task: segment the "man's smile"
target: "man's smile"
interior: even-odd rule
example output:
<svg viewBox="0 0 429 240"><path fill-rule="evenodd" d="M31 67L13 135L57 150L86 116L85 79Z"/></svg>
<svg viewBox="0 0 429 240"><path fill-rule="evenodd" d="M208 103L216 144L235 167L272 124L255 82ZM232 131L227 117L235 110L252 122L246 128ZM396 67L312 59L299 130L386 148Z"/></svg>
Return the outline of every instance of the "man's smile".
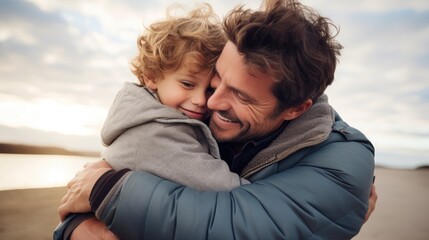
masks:
<svg viewBox="0 0 429 240"><path fill-rule="evenodd" d="M221 124L240 124L241 126L241 122L237 119L235 118L231 118L231 116L224 111L217 111L213 113L212 118L214 118L215 122L217 122Z"/></svg>

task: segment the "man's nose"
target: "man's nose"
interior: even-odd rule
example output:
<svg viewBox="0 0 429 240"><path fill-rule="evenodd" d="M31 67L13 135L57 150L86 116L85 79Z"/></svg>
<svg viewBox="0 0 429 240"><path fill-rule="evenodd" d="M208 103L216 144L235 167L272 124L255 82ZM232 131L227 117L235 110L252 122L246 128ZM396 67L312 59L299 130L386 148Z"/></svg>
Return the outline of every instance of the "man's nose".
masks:
<svg viewBox="0 0 429 240"><path fill-rule="evenodd" d="M228 101L226 92L225 94L225 90L220 84L218 85L217 85L213 93L208 99L207 104L208 108L215 111L218 110L227 110L229 105ZM212 86L213 88L213 83Z"/></svg>

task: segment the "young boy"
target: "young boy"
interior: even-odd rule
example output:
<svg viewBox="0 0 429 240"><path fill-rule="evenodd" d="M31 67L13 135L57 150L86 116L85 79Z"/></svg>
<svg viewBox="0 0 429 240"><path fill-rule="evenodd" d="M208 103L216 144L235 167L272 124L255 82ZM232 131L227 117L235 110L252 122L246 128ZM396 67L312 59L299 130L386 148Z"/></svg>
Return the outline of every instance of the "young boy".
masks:
<svg viewBox="0 0 429 240"><path fill-rule="evenodd" d="M210 6L206 4L192 11L186 17L176 17L168 16L166 20L152 24L138 40L139 53L132 63L132 71L138 78L141 84L126 83L117 95L111 107L101 132L102 141L106 148L103 153L103 158L116 170L127 168L146 171L175 182L201 190L227 191L249 182L230 171L228 166L220 157L218 146L207 125L203 122L210 114L206 104L211 90L209 86L214 72L215 63L226 42L221 26ZM74 228L81 222L94 216L90 214L74 214L70 216L56 228L53 239L68 239Z"/></svg>
<svg viewBox="0 0 429 240"><path fill-rule="evenodd" d="M176 17L168 16L166 20L152 24L138 40L139 53L132 63L134 73L138 78L141 85L126 83L115 99L101 133L103 142L106 147L102 157L116 170L127 168L147 171L166 179L201 190L229 190L249 182L230 171L228 166L220 157L216 141L212 136L208 127L202 122L210 116L206 103L211 91L209 87L216 61L226 43L221 26L209 5L202 5L184 17Z"/></svg>

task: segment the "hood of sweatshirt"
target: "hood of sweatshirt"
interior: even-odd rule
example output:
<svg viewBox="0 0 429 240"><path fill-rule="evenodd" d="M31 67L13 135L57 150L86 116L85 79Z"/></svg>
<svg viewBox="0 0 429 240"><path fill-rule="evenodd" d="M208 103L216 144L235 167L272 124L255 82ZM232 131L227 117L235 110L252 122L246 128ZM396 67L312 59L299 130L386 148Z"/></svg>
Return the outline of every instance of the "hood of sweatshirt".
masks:
<svg viewBox="0 0 429 240"><path fill-rule="evenodd" d="M202 122L197 121L199 120L190 119L182 113L175 109L164 105L159 102L155 93L151 92L146 88L132 83L126 82L121 90L117 94L115 99L109 111L105 122L102 128L101 133L102 142L106 146L110 145L118 137L124 132L129 129L151 121L166 122L172 121L176 122L180 122L182 121L188 124L196 124L204 127Z"/></svg>

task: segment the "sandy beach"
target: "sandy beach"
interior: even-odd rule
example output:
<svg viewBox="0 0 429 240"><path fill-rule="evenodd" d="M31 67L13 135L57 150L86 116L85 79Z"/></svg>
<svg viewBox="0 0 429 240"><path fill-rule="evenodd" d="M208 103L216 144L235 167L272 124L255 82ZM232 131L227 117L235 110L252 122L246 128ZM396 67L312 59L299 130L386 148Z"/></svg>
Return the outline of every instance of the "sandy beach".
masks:
<svg viewBox="0 0 429 240"><path fill-rule="evenodd" d="M377 168L375 172L376 178L376 188L379 197L375 211L366 224L362 227L361 232L353 239L360 240L425 240L429 239L429 169L407 170L397 170Z"/></svg>
<svg viewBox="0 0 429 240"><path fill-rule="evenodd" d="M388 239L429 240L429 169L411 170L396 170L390 169L376 168L376 185L379 198L376 209L369 221L364 225L360 233L353 239L362 240L384 240ZM0 191L0 239L8 240L21 239L52 239L52 232L58 223L57 208L59 201L66 191L64 187L59 188L33 189Z"/></svg>
<svg viewBox="0 0 429 240"><path fill-rule="evenodd" d="M33 239L37 240L48 239L52 239L52 233L56 226L60 220L57 212L57 208L62 197L66 193L67 189L65 187L61 188L30 189L20 190L14 190L0 191L0 239L9 240L16 240Z"/></svg>

